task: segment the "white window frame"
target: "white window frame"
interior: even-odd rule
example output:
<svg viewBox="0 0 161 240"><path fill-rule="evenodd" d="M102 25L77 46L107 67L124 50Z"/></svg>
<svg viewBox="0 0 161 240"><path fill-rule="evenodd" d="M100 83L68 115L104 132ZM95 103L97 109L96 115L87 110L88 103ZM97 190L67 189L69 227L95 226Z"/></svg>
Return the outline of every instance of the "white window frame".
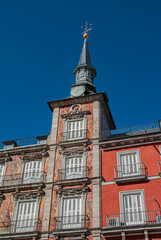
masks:
<svg viewBox="0 0 161 240"><path fill-rule="evenodd" d="M80 228L82 223L82 198L77 196L78 197L73 197L63 198L62 207L62 222L61 220L62 227L61 225L62 229ZM65 206L65 204L67 208L68 209L64 210ZM79 204L79 209L76 209L78 206L78 202ZM75 214L74 212L79 212L79 214ZM74 205L75 202L75 206L72 205ZM74 209L73 209L74 207L76 208ZM66 205L65 203L66 201Z"/></svg>
<svg viewBox="0 0 161 240"><path fill-rule="evenodd" d="M84 147L82 148L77 148L73 149L63 150L60 151L61 157L61 168L64 172L60 173L62 174L61 179L66 179L65 175L66 163L66 159L71 158L76 158L74 157L82 158L82 163L83 171L81 179L83 177L87 177L88 173L87 173L87 169L84 168L87 167L87 159L88 151L89 151L88 147ZM71 180L76 178L72 178L69 180ZM86 172L84 172L85 170Z"/></svg>
<svg viewBox="0 0 161 240"><path fill-rule="evenodd" d="M33 223L33 227L34 227L33 231L36 231L38 226L37 223L38 225L38 221L40 205L42 197L42 195L38 195L37 193L36 197L34 194L32 197L32 193L31 191L31 196L27 199L25 195L23 195L23 192L21 197L21 193L18 197L14 196L14 208L12 218L13 223L12 232L16 232L16 230L17 222L16 222L18 217L19 205L21 203L32 202L36 202L35 217L35 223Z"/></svg>
<svg viewBox="0 0 161 240"><path fill-rule="evenodd" d="M82 119L78 119L68 120L67 123L66 140L71 141L69 140L73 141L72 140L84 139L86 137L86 133L85 122L83 118ZM82 122L82 128L76 129L72 130L74 129L69 130L69 124L71 124L75 125L73 124L77 125L75 124L79 122ZM71 135L72 133L72 137ZM80 126L80 123L79 124ZM78 135L80 136L77 136Z"/></svg>
<svg viewBox="0 0 161 240"><path fill-rule="evenodd" d="M131 225L135 225L144 224L146 221L146 209L145 198L144 189L139 189L141 190L137 190L123 191L119 192L120 209L120 222L124 223L122 224ZM138 193L141 197L142 210L141 211L142 217L142 221L136 221L136 223L134 219L134 221L132 221L126 223L125 215L124 200L124 196L131 195L137 195Z"/></svg>
<svg viewBox="0 0 161 240"><path fill-rule="evenodd" d="M21 232L30 232L35 230L36 228L35 224L37 224L36 219L36 200L32 201L23 201L18 203L17 214L16 220L15 231L16 233ZM29 216L29 213L26 212L30 211L30 214L32 216ZM20 214L20 210L21 212L22 214ZM26 208L25 206L26 203ZM29 208L30 205L30 210Z"/></svg>
<svg viewBox="0 0 161 240"><path fill-rule="evenodd" d="M142 169L138 168L141 166L142 168L140 154L140 150L138 149L136 149L134 150L123 151L117 152L117 161L118 173L118 177L126 178L127 177L134 177L138 175L141 175L142 173ZM135 172L130 172L130 170L128 170L132 167L133 168L132 171L134 170L134 166L133 166L134 164L130 166L130 164L126 166L124 164L125 170L122 169L123 165L122 166L121 160L121 156L124 155L128 155L132 154L136 154L137 162L136 169L138 170ZM125 171L125 173L122 172Z"/></svg>
<svg viewBox="0 0 161 240"><path fill-rule="evenodd" d="M80 178L84 177L84 170L86 170L82 168L84 167L83 164L83 156L72 156L70 157L66 157L65 160L65 179L73 179ZM67 160L68 162L68 167L67 164Z"/></svg>
<svg viewBox="0 0 161 240"><path fill-rule="evenodd" d="M43 163L42 159L37 159L35 160L25 161L24 164L23 168L22 181L23 184L37 183L42 181L42 175ZM33 171L33 168L32 171L29 171L25 172L26 168L26 165L31 163L34 164L34 162L40 162L41 164L41 166L39 172L37 170L37 172ZM33 176L38 174L39 173L39 176L36 177L38 178L34 180L34 177L36 176ZM26 175L30 175L27 179Z"/></svg>

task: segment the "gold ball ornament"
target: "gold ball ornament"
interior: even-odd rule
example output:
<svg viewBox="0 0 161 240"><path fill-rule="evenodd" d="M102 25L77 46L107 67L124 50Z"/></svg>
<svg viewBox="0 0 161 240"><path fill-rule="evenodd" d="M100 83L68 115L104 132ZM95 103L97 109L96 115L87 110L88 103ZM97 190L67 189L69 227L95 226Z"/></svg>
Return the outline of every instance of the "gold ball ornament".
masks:
<svg viewBox="0 0 161 240"><path fill-rule="evenodd" d="M84 33L83 37L86 39L88 39L88 34L86 33Z"/></svg>

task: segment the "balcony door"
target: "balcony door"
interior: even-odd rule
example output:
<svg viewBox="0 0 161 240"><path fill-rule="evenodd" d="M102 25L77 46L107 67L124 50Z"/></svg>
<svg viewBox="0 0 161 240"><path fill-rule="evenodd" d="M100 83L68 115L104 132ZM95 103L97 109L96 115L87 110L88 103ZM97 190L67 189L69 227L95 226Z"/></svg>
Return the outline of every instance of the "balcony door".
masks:
<svg viewBox="0 0 161 240"><path fill-rule="evenodd" d="M145 213L143 211L143 206L142 195L139 193L136 194L126 195L123 196L124 214L124 221L126 225L132 225L143 224L145 219Z"/></svg>
<svg viewBox="0 0 161 240"><path fill-rule="evenodd" d="M18 207L18 211L16 223L16 227L15 231L18 232L28 232L36 230L36 223L37 223L35 219L36 207L36 201L32 201L34 202L20 202Z"/></svg>
<svg viewBox="0 0 161 240"><path fill-rule="evenodd" d="M131 153L129 154L121 154L120 157L121 172L121 176L124 177L132 176L141 174L141 163L139 161L137 153Z"/></svg>
<svg viewBox="0 0 161 240"><path fill-rule="evenodd" d="M64 199L63 202L63 207L62 224L62 228L65 229L76 228L80 228L81 226L81 214L82 202L81 198L70 198L68 199Z"/></svg>
<svg viewBox="0 0 161 240"><path fill-rule="evenodd" d="M30 161L25 163L23 178L23 184L33 183L40 182L41 172L42 165L42 161Z"/></svg>
<svg viewBox="0 0 161 240"><path fill-rule="evenodd" d="M83 138L85 137L84 126L84 121L83 119L81 120L73 121L69 121L67 127L67 138L68 140L73 139L78 139Z"/></svg>
<svg viewBox="0 0 161 240"><path fill-rule="evenodd" d="M72 158L67 158L66 161L65 174L65 178L68 179L72 179L79 178L83 177L83 161L82 157L74 157Z"/></svg>

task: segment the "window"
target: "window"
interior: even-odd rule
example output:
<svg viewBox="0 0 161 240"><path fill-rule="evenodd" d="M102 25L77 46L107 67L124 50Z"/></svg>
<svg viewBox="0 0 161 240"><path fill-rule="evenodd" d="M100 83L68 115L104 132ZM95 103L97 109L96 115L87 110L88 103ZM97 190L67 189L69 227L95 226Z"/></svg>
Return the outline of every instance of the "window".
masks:
<svg viewBox="0 0 161 240"><path fill-rule="evenodd" d="M142 224L144 223L146 218L145 213L145 207L144 194L143 190L135 190L137 191L121 192L120 193L120 200L121 208L120 206L121 212L120 219L124 224L125 225L133 225Z"/></svg>
<svg viewBox="0 0 161 240"><path fill-rule="evenodd" d="M77 139L84 138L85 136L84 124L84 120L78 120L76 121L69 121L67 124L67 137L68 141L70 139Z"/></svg>
<svg viewBox="0 0 161 240"><path fill-rule="evenodd" d="M79 178L83 177L83 161L82 157L73 157L71 158L67 158L65 162L65 179L70 179Z"/></svg>
<svg viewBox="0 0 161 240"><path fill-rule="evenodd" d="M23 180L23 184L33 183L40 182L41 175L42 161L28 161L30 162L26 162L24 168Z"/></svg>
<svg viewBox="0 0 161 240"><path fill-rule="evenodd" d="M0 164L0 186L4 185L3 184L4 170L4 164Z"/></svg>
<svg viewBox="0 0 161 240"><path fill-rule="evenodd" d="M36 229L36 225L37 221L35 220L36 208L36 201L31 201L33 202L19 202L18 208L18 212L17 216L16 225L15 231L18 232L27 232L34 231Z"/></svg>
<svg viewBox="0 0 161 240"><path fill-rule="evenodd" d="M122 152L118 152L118 177L125 177L138 175L142 174L142 164L140 162L140 157L139 150L133 150L135 151Z"/></svg>
<svg viewBox="0 0 161 240"><path fill-rule="evenodd" d="M62 227L64 229L73 228L77 228L81 227L81 214L82 202L81 198L68 198L63 200L63 204Z"/></svg>

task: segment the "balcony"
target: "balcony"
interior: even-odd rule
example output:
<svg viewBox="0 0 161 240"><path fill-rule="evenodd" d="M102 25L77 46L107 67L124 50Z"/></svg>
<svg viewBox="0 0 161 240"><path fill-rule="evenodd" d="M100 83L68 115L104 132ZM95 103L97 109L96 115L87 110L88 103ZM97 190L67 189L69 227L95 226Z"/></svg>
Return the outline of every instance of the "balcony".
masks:
<svg viewBox="0 0 161 240"><path fill-rule="evenodd" d="M144 226L145 228L145 224L148 227L156 225L161 225L161 210L153 210L149 211L138 211L125 213L115 214L111 214L107 215L107 228L112 229L125 228L129 227L128 228L132 227L134 230L134 225L135 227Z"/></svg>
<svg viewBox="0 0 161 240"><path fill-rule="evenodd" d="M16 239L16 237L19 237L25 233L25 236L32 236L37 235L38 229L40 224L41 224L40 220L36 219L26 219L26 220L8 221L4 221L0 222L0 239L8 239L7 237L8 235L12 235L12 239Z"/></svg>
<svg viewBox="0 0 161 240"><path fill-rule="evenodd" d="M71 216L66 216L54 218L54 229L53 231L54 235L65 236L71 235L71 232L73 236L77 236L87 232L89 227L90 227L90 220L88 216L86 215L75 215Z"/></svg>
<svg viewBox="0 0 161 240"><path fill-rule="evenodd" d="M122 138L130 137L134 136L145 135L151 133L155 133L160 132L160 128L159 121L157 122L151 123L128 127L115 129L114 130L110 130L102 131L102 140L112 140Z"/></svg>
<svg viewBox="0 0 161 240"><path fill-rule="evenodd" d="M44 136L33 137L25 138L17 139L8 141L0 142L0 150L6 150L15 148L20 147L34 145L47 144L47 138L48 136L46 135Z"/></svg>
<svg viewBox="0 0 161 240"><path fill-rule="evenodd" d="M159 170L159 174L161 177L161 160L158 161Z"/></svg>
<svg viewBox="0 0 161 240"><path fill-rule="evenodd" d="M63 132L60 137L60 145L69 147L70 146L74 146L86 143L88 140L87 131L88 133L87 129L80 129L82 130L77 130L73 131Z"/></svg>
<svg viewBox="0 0 161 240"><path fill-rule="evenodd" d="M89 168L86 166L76 166L74 167L63 169L58 170L58 177L59 175L60 183L64 186L71 186L77 184L82 184L88 182L89 178L88 179L88 174Z"/></svg>
<svg viewBox="0 0 161 240"><path fill-rule="evenodd" d="M114 169L114 179L116 183L123 183L137 181L141 181L146 180L147 176L147 169L144 163L136 163L134 164L123 165L115 166Z"/></svg>
<svg viewBox="0 0 161 240"><path fill-rule="evenodd" d="M21 188L24 188L24 185L34 185L34 184L38 185L38 183L43 183L45 180L46 173L43 171L39 172L31 172L23 174L18 174L6 175L1 178L0 185L0 190L7 189L10 187L20 185Z"/></svg>

